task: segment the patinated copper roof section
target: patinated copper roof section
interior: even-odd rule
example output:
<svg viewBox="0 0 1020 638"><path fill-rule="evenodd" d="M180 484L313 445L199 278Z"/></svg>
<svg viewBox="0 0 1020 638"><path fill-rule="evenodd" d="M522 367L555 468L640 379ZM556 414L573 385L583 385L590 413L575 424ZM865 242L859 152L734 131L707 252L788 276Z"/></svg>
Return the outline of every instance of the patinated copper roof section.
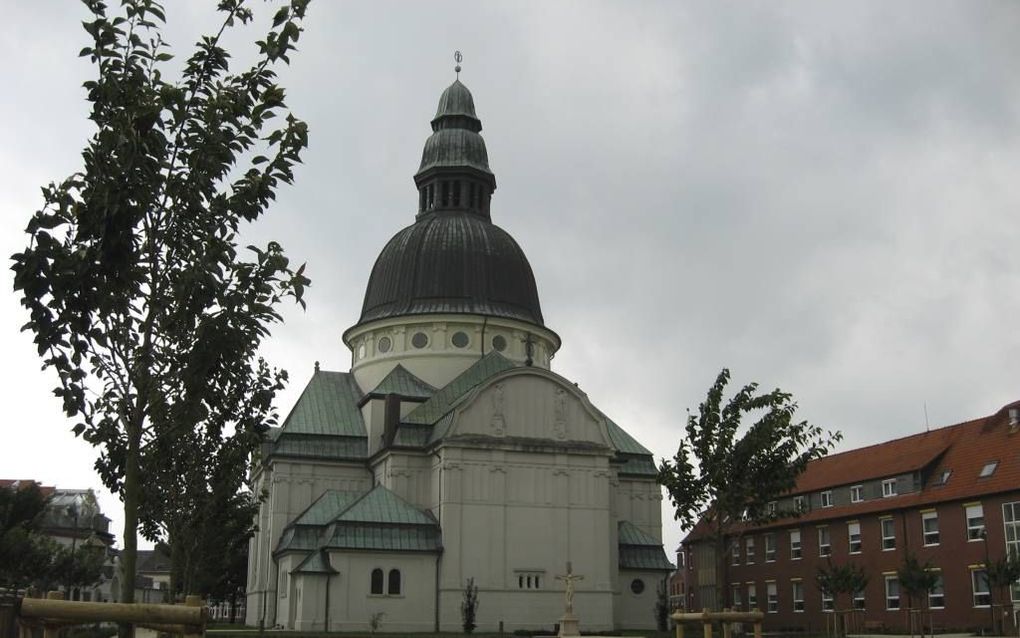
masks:
<svg viewBox="0 0 1020 638"><path fill-rule="evenodd" d="M478 133L481 129L470 91L458 79L442 93L436 116L432 121L433 133L425 144L421 168L414 178L422 190L421 204L416 223L401 230L386 245L375 263L367 288L359 324L380 319L409 315L439 313L471 314L514 319L542 326L543 319L533 272L523 250L508 233L490 222L488 200L496 180L489 169L484 141ZM458 196L447 195L455 190Z"/></svg>

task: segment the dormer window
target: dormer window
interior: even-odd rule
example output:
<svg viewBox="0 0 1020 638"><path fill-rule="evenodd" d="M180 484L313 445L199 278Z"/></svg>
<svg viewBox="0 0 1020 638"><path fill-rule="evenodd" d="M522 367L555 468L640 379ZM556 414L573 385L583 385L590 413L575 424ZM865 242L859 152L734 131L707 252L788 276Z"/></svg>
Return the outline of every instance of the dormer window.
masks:
<svg viewBox="0 0 1020 638"><path fill-rule="evenodd" d="M934 485L945 485L948 481L952 473L952 470L946 469L941 472L936 478L934 482L933 481Z"/></svg>
<svg viewBox="0 0 1020 638"><path fill-rule="evenodd" d="M821 502L821 507L826 508L833 506L832 498L832 494L831 490L821 492L820 498Z"/></svg>
<svg viewBox="0 0 1020 638"><path fill-rule="evenodd" d="M882 481L882 489L883 497L891 497L897 495L897 483L896 479L887 479Z"/></svg>
<svg viewBox="0 0 1020 638"><path fill-rule="evenodd" d="M992 476L996 469L997 469L998 461L991 461L985 464L982 469L979 475L979 478L986 478Z"/></svg>

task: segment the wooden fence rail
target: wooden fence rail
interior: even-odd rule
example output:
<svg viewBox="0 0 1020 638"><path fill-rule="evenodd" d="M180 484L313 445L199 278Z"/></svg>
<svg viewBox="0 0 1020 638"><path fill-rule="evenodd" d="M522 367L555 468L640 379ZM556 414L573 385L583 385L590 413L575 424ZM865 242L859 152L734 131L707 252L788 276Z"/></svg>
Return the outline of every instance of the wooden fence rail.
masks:
<svg viewBox="0 0 1020 638"><path fill-rule="evenodd" d="M712 624L717 621L722 623L723 631L723 638L731 638L731 623L740 622L751 622L754 626L754 638L762 638L762 621L765 613L757 610L746 612L740 612L727 609L720 612L713 612L705 609L701 612L674 612L671 617L676 623L676 638L684 638L683 621L703 622L703 638L712 638L713 633Z"/></svg>
<svg viewBox="0 0 1020 638"><path fill-rule="evenodd" d="M63 600L63 592L49 592L46 599L26 598L21 600L17 615L21 638L31 638L30 628L38 626L43 626L43 638L58 638L59 629L70 626L106 622L128 623L158 631L182 635L186 638L199 638L204 635L209 612L198 596L188 596L184 605L174 605L139 603L114 603L71 601Z"/></svg>

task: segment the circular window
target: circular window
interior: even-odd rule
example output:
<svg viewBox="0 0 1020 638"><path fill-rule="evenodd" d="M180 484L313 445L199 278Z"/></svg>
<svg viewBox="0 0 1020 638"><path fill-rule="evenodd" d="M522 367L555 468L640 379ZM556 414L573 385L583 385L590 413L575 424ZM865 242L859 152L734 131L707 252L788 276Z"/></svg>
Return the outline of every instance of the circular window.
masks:
<svg viewBox="0 0 1020 638"><path fill-rule="evenodd" d="M358 359L363 359L365 356L366 352L366 348L363 342L358 348Z"/></svg>
<svg viewBox="0 0 1020 638"><path fill-rule="evenodd" d="M640 594L644 591L645 587L644 582L640 579L634 579L631 583L630 587L632 592L635 594Z"/></svg>
<svg viewBox="0 0 1020 638"><path fill-rule="evenodd" d="M384 336L378 340L377 345L378 352L385 353L389 352L392 346L391 338Z"/></svg>
<svg viewBox="0 0 1020 638"><path fill-rule="evenodd" d="M492 338L492 345L495 350L501 352L505 350L507 346L507 342L505 338L501 335L497 335Z"/></svg>
<svg viewBox="0 0 1020 638"><path fill-rule="evenodd" d="M428 338L426 334L422 332L416 332L412 337L411 342L414 347L418 349L425 348L428 344Z"/></svg>
<svg viewBox="0 0 1020 638"><path fill-rule="evenodd" d="M459 331L454 333L451 340L453 345L458 348L463 348L467 347L469 343L469 337L465 332Z"/></svg>

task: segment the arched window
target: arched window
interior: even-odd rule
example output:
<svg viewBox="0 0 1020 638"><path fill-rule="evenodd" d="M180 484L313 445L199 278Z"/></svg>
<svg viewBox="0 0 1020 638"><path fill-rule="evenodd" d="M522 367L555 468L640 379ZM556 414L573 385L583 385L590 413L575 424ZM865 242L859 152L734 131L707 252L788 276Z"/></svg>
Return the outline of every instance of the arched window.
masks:
<svg viewBox="0 0 1020 638"><path fill-rule="evenodd" d="M384 593L383 586L384 578L382 569L376 568L371 572L371 594L381 595Z"/></svg>
<svg viewBox="0 0 1020 638"><path fill-rule="evenodd" d="M399 570L395 569L390 569L388 576L388 595L400 595L401 591L401 575Z"/></svg>
<svg viewBox="0 0 1020 638"><path fill-rule="evenodd" d="M457 180L453 182L452 203L452 207L460 207L461 199L461 182Z"/></svg>

